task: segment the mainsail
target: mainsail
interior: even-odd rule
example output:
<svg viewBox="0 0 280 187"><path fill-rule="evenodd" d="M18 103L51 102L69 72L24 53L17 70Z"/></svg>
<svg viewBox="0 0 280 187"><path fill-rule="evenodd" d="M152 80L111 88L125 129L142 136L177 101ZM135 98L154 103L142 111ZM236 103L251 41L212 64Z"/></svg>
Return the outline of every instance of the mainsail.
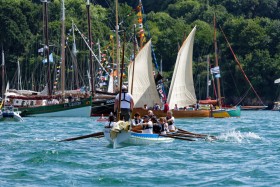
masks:
<svg viewBox="0 0 280 187"><path fill-rule="evenodd" d="M175 68L173 73L171 85L169 91L167 102L171 108L175 108L174 107L176 103L179 107L184 107L190 105L192 105L196 103L196 98L193 80L192 63L193 49L194 39L196 28L195 26L184 42L178 53Z"/></svg>
<svg viewBox="0 0 280 187"><path fill-rule="evenodd" d="M133 63L133 62L129 64L128 71L129 91L132 92L133 97L135 106L133 107L143 107L145 103L149 106L153 106L156 103L160 104L160 99L158 94L157 91L153 73L152 61L151 50L151 41L150 39L140 51L137 55L135 61L134 66L134 75L132 75ZM133 79L133 87L131 90L132 81Z"/></svg>

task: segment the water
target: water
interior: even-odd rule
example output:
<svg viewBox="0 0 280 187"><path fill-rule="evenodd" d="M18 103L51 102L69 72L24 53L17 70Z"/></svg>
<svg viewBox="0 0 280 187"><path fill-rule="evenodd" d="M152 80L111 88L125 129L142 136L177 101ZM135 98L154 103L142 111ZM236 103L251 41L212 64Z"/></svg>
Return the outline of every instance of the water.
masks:
<svg viewBox="0 0 280 187"><path fill-rule="evenodd" d="M103 124L94 121L98 118L25 118L24 123L1 123L0 140L0 186L81 186L280 186L280 152L279 137L280 131L279 112L269 111L242 111L242 118L214 119L177 119L176 126L193 132L209 134L217 136L219 140L213 141L198 140L194 142L179 140L168 143L140 146L126 146L113 149L104 138L98 139L91 138L69 142L58 142L58 140L102 131Z"/></svg>

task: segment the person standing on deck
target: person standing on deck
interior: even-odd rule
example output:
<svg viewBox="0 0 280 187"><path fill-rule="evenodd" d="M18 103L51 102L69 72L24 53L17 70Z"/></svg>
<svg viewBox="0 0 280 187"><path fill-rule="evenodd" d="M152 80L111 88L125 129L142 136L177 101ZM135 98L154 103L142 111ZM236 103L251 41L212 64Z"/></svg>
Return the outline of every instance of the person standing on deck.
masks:
<svg viewBox="0 0 280 187"><path fill-rule="evenodd" d="M164 108L164 113L165 113L169 110L169 106L167 102L168 101L165 101Z"/></svg>
<svg viewBox="0 0 280 187"><path fill-rule="evenodd" d="M129 121L131 113L134 107L134 103L132 95L129 93L127 93L127 88L124 84L122 87L121 100L120 108L121 114L121 120L128 121ZM117 112L119 100L119 94L117 94L116 98L115 96L114 112Z"/></svg>

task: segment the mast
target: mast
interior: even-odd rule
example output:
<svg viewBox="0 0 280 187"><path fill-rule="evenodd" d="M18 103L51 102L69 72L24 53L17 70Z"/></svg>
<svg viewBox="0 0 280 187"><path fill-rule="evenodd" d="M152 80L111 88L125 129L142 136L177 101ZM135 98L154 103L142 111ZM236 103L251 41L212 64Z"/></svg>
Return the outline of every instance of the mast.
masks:
<svg viewBox="0 0 280 187"><path fill-rule="evenodd" d="M42 0L44 8L44 12L43 13L44 17L44 21L45 25L44 26L45 42L45 47L44 45L45 50L45 54L47 59L48 69L47 76L47 80L48 94L49 96L52 95L51 80L51 72L50 68L51 69L49 57L49 50L48 33L48 4L47 6L48 1L46 0Z"/></svg>
<svg viewBox="0 0 280 187"><path fill-rule="evenodd" d="M134 53L133 58L134 56L133 63L132 76L131 91L131 96L133 94L133 90L134 76L135 63L136 55L136 25L134 25L134 42L133 40L134 48Z"/></svg>
<svg viewBox="0 0 280 187"><path fill-rule="evenodd" d="M214 39L215 55L215 66L218 67L219 67L218 60L218 54L217 47L216 32L216 18L214 13ZM218 105L219 107L223 106L221 104L221 97L220 82L220 78L218 77L216 77L217 83L217 87L218 101Z"/></svg>
<svg viewBox="0 0 280 187"><path fill-rule="evenodd" d="M17 61L18 69L18 90L22 90L22 86L21 77L20 67L19 60Z"/></svg>
<svg viewBox="0 0 280 187"><path fill-rule="evenodd" d="M2 99L4 99L5 89L5 81L4 77L5 78L4 74L5 72L5 68L4 70L5 66L5 64L4 51L2 46Z"/></svg>
<svg viewBox="0 0 280 187"><path fill-rule="evenodd" d="M73 65L74 64L75 71L74 69L75 73L75 80L77 88L81 87L79 86L78 71L77 55L77 51L78 52L76 48L75 35L74 23L72 19L72 23L73 39L73 46L72 51L74 58L73 56L74 61Z"/></svg>
<svg viewBox="0 0 280 187"><path fill-rule="evenodd" d="M210 59L208 54L207 56L207 84L206 97L207 99L209 96L209 73Z"/></svg>
<svg viewBox="0 0 280 187"><path fill-rule="evenodd" d="M90 9L90 5L89 0L87 0L87 6L86 4L87 9L87 13L88 25L88 36L90 48L91 49L89 54L90 56L90 66L89 64L90 70L90 74L91 80L90 78L91 91L92 95L94 95L95 89L94 85L95 77L93 73L95 72L93 71L95 68L93 62L92 45L92 41L91 24Z"/></svg>
<svg viewBox="0 0 280 187"><path fill-rule="evenodd" d="M116 56L117 72L116 70L117 74L118 83L120 83L120 77L119 73L120 69L119 58L120 54L119 47L119 36L118 31L119 33L118 17L118 0L116 0L116 16L115 14L116 18L116 29L115 27L116 33ZM118 89L121 90L121 88Z"/></svg>
<svg viewBox="0 0 280 187"><path fill-rule="evenodd" d="M121 108L120 109L121 101L122 86L123 82L123 78L122 74L123 76L124 64L124 60L125 44L125 40L126 34L124 30L124 39L123 44L122 55L121 70L121 75L118 77L120 77L119 88L119 96L118 100L119 98L118 106L117 121L119 121L120 120Z"/></svg>
<svg viewBox="0 0 280 187"><path fill-rule="evenodd" d="M62 10L61 27L61 86L62 98L66 97L65 96L65 11L64 0L62 0Z"/></svg>

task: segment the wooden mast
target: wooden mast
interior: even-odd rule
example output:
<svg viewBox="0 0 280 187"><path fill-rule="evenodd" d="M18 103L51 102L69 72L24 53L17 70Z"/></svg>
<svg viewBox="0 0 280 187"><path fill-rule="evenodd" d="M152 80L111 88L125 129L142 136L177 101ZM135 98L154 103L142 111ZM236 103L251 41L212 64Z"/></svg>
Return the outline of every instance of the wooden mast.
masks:
<svg viewBox="0 0 280 187"><path fill-rule="evenodd" d="M50 96L52 95L51 80L51 69L49 57L49 50L48 33L48 7L47 5L48 1L46 0L41 1L43 2L44 10L44 23L45 23L44 27L45 41L45 45L44 47L45 53L47 60L48 68L47 77L47 81L48 95Z"/></svg>
<svg viewBox="0 0 280 187"><path fill-rule="evenodd" d="M4 99L5 89L5 76L4 75L5 71L4 67L5 69L5 64L4 51L2 46L2 101Z"/></svg>
<svg viewBox="0 0 280 187"><path fill-rule="evenodd" d="M120 77L119 87L119 91L118 106L117 121L121 120L120 119L121 109L121 96L122 90L123 78L124 64L124 60L125 44L125 40L126 34L124 30L124 39L123 43L122 56L121 69L121 73L119 77Z"/></svg>
<svg viewBox="0 0 280 187"><path fill-rule="evenodd" d="M135 67L136 53L136 25L134 25L134 38L133 36L134 40L133 42L134 46L134 57L132 67L133 68L132 70L132 74L131 89L131 96L133 94L133 90L134 78L134 71Z"/></svg>
<svg viewBox="0 0 280 187"><path fill-rule="evenodd" d="M90 50L89 55L91 56L89 57L90 63L90 75L91 79L90 77L91 91L91 95L93 96L95 92L95 86L94 88L95 82L94 69L95 69L93 61L92 46L92 41L91 24L90 9L90 5L89 0L87 0L87 6L86 4L87 10L88 27L88 35Z"/></svg>
<svg viewBox="0 0 280 187"><path fill-rule="evenodd" d="M209 98L209 74L210 60L209 55L207 55L207 86L206 95L206 99Z"/></svg>
<svg viewBox="0 0 280 187"><path fill-rule="evenodd" d="M65 11L64 0L62 0L62 9L61 32L61 87L62 97L64 100L65 94Z"/></svg>
<svg viewBox="0 0 280 187"><path fill-rule="evenodd" d="M118 17L118 0L116 0L116 16L115 14L116 20L116 29L115 27L116 33L116 61L115 61L117 65L117 71L116 69L117 75L118 83L120 83L120 77L121 75L119 74L120 68L119 58L120 54L119 47L119 36L118 31L119 33ZM121 88L118 89L121 90Z"/></svg>
<svg viewBox="0 0 280 187"><path fill-rule="evenodd" d="M219 67L218 60L218 54L216 35L216 18L214 13L214 39L215 55L215 66L218 67ZM220 82L220 78L218 77L216 77L217 82L217 86L218 102L218 106L220 107L222 106L221 101L221 97Z"/></svg>

